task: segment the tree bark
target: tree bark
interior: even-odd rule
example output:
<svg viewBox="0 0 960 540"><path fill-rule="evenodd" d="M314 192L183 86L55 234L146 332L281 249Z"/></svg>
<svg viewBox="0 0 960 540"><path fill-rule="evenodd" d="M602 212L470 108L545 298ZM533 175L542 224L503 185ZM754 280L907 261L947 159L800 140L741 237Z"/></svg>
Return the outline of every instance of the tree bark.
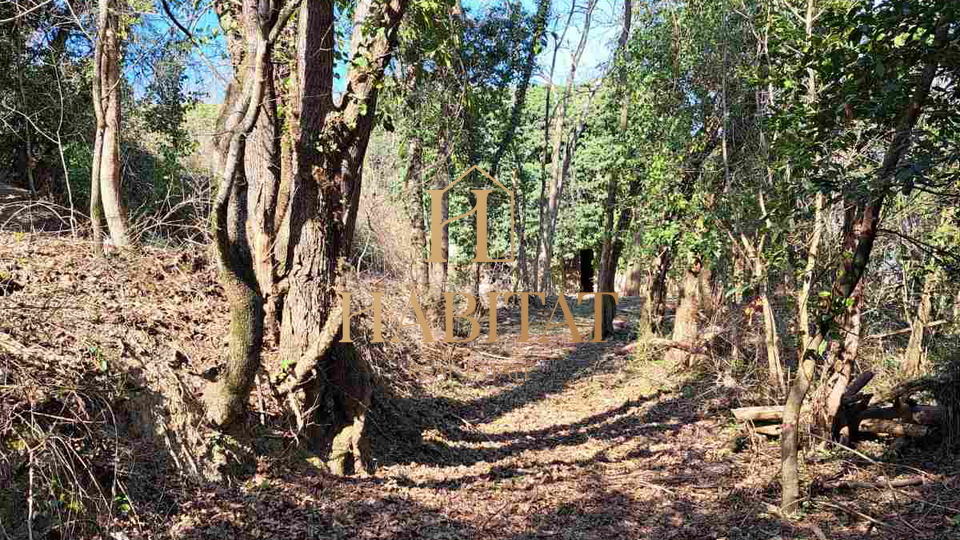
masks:
<svg viewBox="0 0 960 540"><path fill-rule="evenodd" d="M370 371L351 343L336 343L328 350L311 349L311 344L342 321L331 316L338 307L346 311L350 306L340 306L336 288L343 286L340 261L350 253L361 181L362 163L373 125L379 86L396 45L397 28L407 4L406 0L379 2L363 0L355 10L351 52L352 65L347 73L346 89L340 106L332 107L334 11L331 1L314 1L303 4L300 15L300 38L297 50L297 67L301 107L297 109L295 156L297 171L289 215L289 290L284 300L281 330L281 354L294 363L304 362L322 365L314 386L307 391L308 405L319 405L318 414L323 411L319 397L324 395L321 379L329 373L336 405L330 467L337 474L349 473L356 458L369 470L370 462L365 433L365 414L370 402Z"/></svg>
<svg viewBox="0 0 960 540"><path fill-rule="evenodd" d="M308 402L315 405L326 388L320 380L332 380L336 430L332 438L333 472L348 472L355 457L367 465L369 456L363 436L365 412L370 401L370 372L350 343L319 346L339 326L342 307L336 291L342 273L338 262L349 253L360 183L361 166L376 108L377 89L395 46L397 27L407 4L406 0L377 3L363 1L356 8L351 52L364 57L366 62L352 62L342 103L335 109L332 101L334 13L333 1L321 0L272 6L270 17L257 19L254 2L244 3L244 17L258 22L244 38L247 48L242 69L248 73L227 101L231 113L224 115L228 136L219 146L227 149L221 162L220 185L215 206L214 223L222 280L231 304L231 355L218 381L205 392L209 418L217 425L228 425L242 416L260 360L263 332L263 297L257 277L253 249L247 238L251 204L258 198L247 196L245 169L254 165L245 159L246 141L257 125L268 92L269 54L289 16L299 8L296 66L289 102L291 152L289 181L290 206L272 220L279 226L277 255L283 274L278 276L288 287L283 303L280 350L301 372L319 366L310 382L298 380L292 389L305 388Z"/></svg>
<svg viewBox="0 0 960 540"><path fill-rule="evenodd" d="M702 269L702 261L696 260L690 264L686 271L681 285L672 338L676 342L692 342L696 340L699 334L699 316L701 303L699 281L699 275ZM666 354L668 361L679 362L688 367L694 364L693 354L685 354L677 349L673 349Z"/></svg>
<svg viewBox="0 0 960 540"><path fill-rule="evenodd" d="M101 216L105 217L113 246L122 247L130 245L126 214L121 198L121 175L119 149L119 131L121 127L120 94L121 81L119 63L120 54L118 37L119 27L118 7L115 0L99 0L98 16L100 25L94 55L94 72L93 97L97 128L94 149L91 185L91 217L94 229L94 240L98 251L102 250L102 233L100 227Z"/></svg>
<svg viewBox="0 0 960 540"><path fill-rule="evenodd" d="M219 186L213 210L213 225L220 276L230 307L231 320L229 354L222 373L216 382L205 390L204 399L208 420L216 426L227 427L243 416L256 373L259 368L263 337L263 299L257 279L253 257L246 230L248 215L246 192L246 181L243 167L246 138L256 126L265 89L264 73L269 45L267 37L258 25L253 35L245 37L252 53L245 59L244 69L253 72L244 78L242 93L234 100L224 104L232 109L226 120L229 135L222 146L226 149L221 160Z"/></svg>
<svg viewBox="0 0 960 540"><path fill-rule="evenodd" d="M932 312L932 293L935 283L935 275L926 275L917 312L912 321L910 336L904 360L904 369L908 375L916 375L920 373L922 362L925 356L924 341L924 330L932 325L929 320Z"/></svg>
<svg viewBox="0 0 960 540"><path fill-rule="evenodd" d="M797 427L800 407L807 393L815 362L815 354L836 322L835 306L846 307L846 301L854 294L867 267L877 233L881 213L900 162L910 145L912 130L919 120L937 70L938 58L933 58L924 64L916 87L908 105L899 120L878 172L876 186L865 201L859 201L845 212L845 231L853 231L854 248L838 268L832 289L830 307L823 310L819 318L816 332L805 352L800 370L788 397L781 448L782 510L789 512L795 511L799 496L799 476ZM941 21L935 33L934 48L940 48L948 40L947 24ZM814 0L808 0L808 36L814 19Z"/></svg>

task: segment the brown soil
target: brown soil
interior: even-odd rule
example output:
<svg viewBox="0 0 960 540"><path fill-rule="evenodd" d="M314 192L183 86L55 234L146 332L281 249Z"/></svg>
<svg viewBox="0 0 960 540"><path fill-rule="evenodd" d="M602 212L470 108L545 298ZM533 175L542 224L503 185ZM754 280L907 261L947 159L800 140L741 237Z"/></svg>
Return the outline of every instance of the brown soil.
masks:
<svg viewBox="0 0 960 540"><path fill-rule="evenodd" d="M529 539L773 539L960 538L960 467L955 456L913 445L894 455L886 452L887 441L862 443L856 452L808 448L803 473L808 495L802 516L790 521L777 515L779 452L778 442L746 433L733 422L729 408L754 403L742 386L709 370L680 374L663 361L637 359L615 353L631 339L631 323L637 319L637 300L623 299L616 338L607 344L570 343L565 329L556 329L544 343L516 343L517 310L500 307L500 343L458 348L450 370L423 370L415 392L378 392L370 422L378 468L375 474L344 478L327 475L303 460L267 392L262 413L256 396L250 423L267 440L279 442L258 450L256 471L233 482L196 484L169 472L154 473L146 487L135 471L151 467L161 450L125 453L125 484L134 492L133 508L99 524L104 530L138 538L230 539L234 538ZM0 278L19 287L0 294L1 336L41 354L69 360L70 367L48 366L50 378L65 370L115 373L130 380L137 375L130 366L161 362L180 373L185 395L200 392L205 372L215 366L225 347L226 309L213 272L202 253L153 249L95 258L85 245L48 236L1 234L0 239ZM880 476L890 479L919 476L925 483L900 489L826 490L823 486L851 480L875 481ZM576 310L582 334L589 334L593 313L585 305ZM547 312L536 310L534 334L539 334ZM16 362L7 350L0 358Z"/></svg>

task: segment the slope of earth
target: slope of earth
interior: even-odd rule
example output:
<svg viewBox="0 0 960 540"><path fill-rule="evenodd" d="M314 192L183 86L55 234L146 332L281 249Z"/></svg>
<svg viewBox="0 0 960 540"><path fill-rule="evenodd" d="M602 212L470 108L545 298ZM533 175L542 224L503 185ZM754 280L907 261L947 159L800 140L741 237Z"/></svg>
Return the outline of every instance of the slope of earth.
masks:
<svg viewBox="0 0 960 540"><path fill-rule="evenodd" d="M541 343L518 343L517 308L500 307L500 342L456 348L454 369L423 374L423 392L397 399L394 409L376 403L370 421L379 467L373 475L334 477L310 466L290 450L260 453L255 473L236 481L200 485L169 473L139 476L151 467L148 454L124 452L129 506L112 509L100 525L105 537L219 539L245 538L516 539L775 539L960 538L960 486L956 457L907 448L901 456L884 454L885 444L864 444L856 452L807 450L804 480L810 488L802 517L790 521L777 515L779 455L776 441L747 436L743 450L729 444L738 434L728 410L749 399L743 387L713 368L686 374L661 361L642 361L617 353L629 340L638 307L635 299L622 300L617 335L609 343L571 343L567 328L554 328ZM17 354L62 360L71 372L102 378L133 354L184 372L203 374L223 352L227 315L223 298L202 253L154 249L97 260L85 245L43 235L0 235L0 275L8 284L0 295L2 366L18 366ZM921 476L924 483L900 489L828 490L822 486L850 480ZM395 428L401 419L375 414L389 409L427 418L413 433ZM589 335L593 315L589 306L573 307L582 335ZM550 309L534 309L532 334L538 338ZM1 523L0 537L22 534L22 523ZM37 378L56 376L57 366L37 367ZM185 400L203 379L192 377L184 390Z"/></svg>

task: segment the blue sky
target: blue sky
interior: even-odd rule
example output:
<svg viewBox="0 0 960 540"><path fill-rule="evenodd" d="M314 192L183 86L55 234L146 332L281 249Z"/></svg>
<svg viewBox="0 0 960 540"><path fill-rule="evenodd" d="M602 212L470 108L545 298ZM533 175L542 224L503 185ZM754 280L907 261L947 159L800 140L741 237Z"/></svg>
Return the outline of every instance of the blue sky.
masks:
<svg viewBox="0 0 960 540"><path fill-rule="evenodd" d="M598 0L588 41L577 75L578 82L601 75L604 63L610 60L619 32L622 0ZM552 8L551 29L560 35L572 2L576 1L580 12L576 14L558 53L554 78L556 83L563 84L568 79L572 56L582 34L583 22L582 9L589 0L555 0ZM230 65L222 55L222 43L205 49L205 60L198 61L191 74L189 89L203 91L208 95L203 100L209 103L221 103L225 84L212 72L211 66L219 71L223 79L230 78ZM550 38L549 46L538 58L539 67L533 83L540 84L545 83L555 42ZM217 28L217 20L213 11L207 11L193 27L201 34L204 28L211 30ZM466 10L474 12L501 0L464 0L463 5ZM335 80L335 90L343 90L343 67L336 69L342 76ZM522 0L524 7L533 12L536 8L536 0Z"/></svg>

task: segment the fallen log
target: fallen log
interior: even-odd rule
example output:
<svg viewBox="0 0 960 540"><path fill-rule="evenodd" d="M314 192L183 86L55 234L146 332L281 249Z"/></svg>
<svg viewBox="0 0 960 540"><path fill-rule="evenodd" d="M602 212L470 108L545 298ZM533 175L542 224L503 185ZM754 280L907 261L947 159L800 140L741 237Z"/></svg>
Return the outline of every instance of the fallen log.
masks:
<svg viewBox="0 0 960 540"><path fill-rule="evenodd" d="M904 406L880 407L876 407L863 411L858 417L863 421L868 419L887 420L898 420L905 423L923 425L940 425L947 414L944 407L934 406L912 405L902 405Z"/></svg>
<svg viewBox="0 0 960 540"><path fill-rule="evenodd" d="M888 435L897 437L920 438L926 436L929 431L929 427L912 424L905 424L894 421L886 420L866 420L860 423L859 430L862 433L870 433L876 435ZM756 433L772 437L779 437L782 431L782 424L774 424L770 425L756 426L753 428Z"/></svg>
<svg viewBox="0 0 960 540"><path fill-rule="evenodd" d="M751 421L760 421L781 420L783 415L784 406L755 406L753 407L744 407L731 410L737 420L742 422Z"/></svg>
<svg viewBox="0 0 960 540"><path fill-rule="evenodd" d="M858 415L862 423L868 420L897 420L904 423L925 426L931 426L940 425L945 417L946 412L944 407L921 405L890 407L875 407L864 411ZM784 406L758 406L739 408L731 410L737 420L742 422L751 421L774 421L782 419Z"/></svg>
<svg viewBox="0 0 960 540"><path fill-rule="evenodd" d="M896 422L891 420L871 419L867 419L861 421L858 427L861 433L884 434L900 437L919 438L926 436L929 432L929 428L925 426L913 424Z"/></svg>
<svg viewBox="0 0 960 540"><path fill-rule="evenodd" d="M754 431L759 434L765 435L773 437L779 437L782 431L782 424L776 424L774 425L758 426L754 427Z"/></svg>

